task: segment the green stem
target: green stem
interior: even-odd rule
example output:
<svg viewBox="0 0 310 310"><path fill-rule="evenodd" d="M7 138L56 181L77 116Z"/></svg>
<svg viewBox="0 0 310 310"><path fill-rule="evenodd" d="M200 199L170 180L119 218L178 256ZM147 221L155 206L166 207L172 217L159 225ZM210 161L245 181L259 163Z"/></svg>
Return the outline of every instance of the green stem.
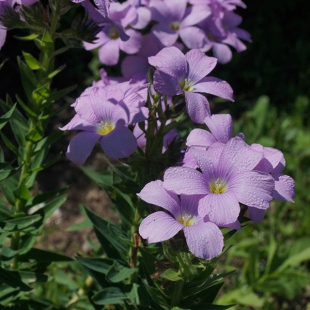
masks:
<svg viewBox="0 0 310 310"><path fill-rule="evenodd" d="M182 298L182 294L184 283L184 281L182 280L178 281L176 281L175 284L173 293L171 301L171 307L178 306L180 301Z"/></svg>

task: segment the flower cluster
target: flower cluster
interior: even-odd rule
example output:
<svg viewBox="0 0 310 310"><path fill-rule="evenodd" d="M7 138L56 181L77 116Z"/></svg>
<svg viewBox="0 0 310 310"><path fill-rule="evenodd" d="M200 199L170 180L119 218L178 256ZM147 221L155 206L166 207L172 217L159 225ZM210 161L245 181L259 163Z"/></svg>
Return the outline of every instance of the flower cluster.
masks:
<svg viewBox="0 0 310 310"><path fill-rule="evenodd" d="M208 125L209 131L201 128L192 130L185 141L187 148L180 159L180 150L173 162L182 164L161 171L164 179L148 182L138 195L140 199L163 210L150 214L142 221L139 230L140 235L150 243L166 241L182 231L189 249L195 256L204 259L212 259L221 253L224 243L221 228L241 229L240 211L247 209L249 218L255 222L261 221L272 200L276 199L294 201L294 180L282 174L285 164L283 154L278 150L256 144L248 145L243 134L232 136L232 119L230 115L212 115L207 95L213 95L233 102L233 91L228 83L216 77L208 76L218 62L225 63L231 59L231 52L227 45L233 46L238 52L246 48L239 38L250 41L250 35L238 27L242 19L232 11L238 6L246 8L242 0L130 0L119 3L100 0L94 1L95 7L89 0L81 0L90 17L103 27L94 43L84 43L85 49L99 48L99 58L103 64L114 65L119 63L121 51L131 55L124 57L120 66L123 76L111 79L102 68L101 79L85 90L73 105L77 115L61 130L81 130L69 143L67 157L76 164L83 164L98 141L106 155L115 158L124 158L133 155L138 146L138 160L150 155L147 146L154 149L147 139L161 135L162 143L155 142L155 146L160 146L160 152L165 153L178 135L174 119L186 110L192 122ZM211 47L216 58L204 55ZM151 154L151 161L159 155L158 151ZM145 79L149 71L149 82ZM162 167L170 167L170 162Z"/></svg>
<svg viewBox="0 0 310 310"><path fill-rule="evenodd" d="M293 202L294 194L294 181L291 177L281 174L284 168L285 163L283 155L279 150L272 148L265 148L259 144L247 145L242 134L232 138L232 120L230 115L213 115L205 118L205 122L210 130L194 129L189 135L186 143L188 147L182 166L168 168L165 172L163 181L157 181L147 184L138 195L142 199L147 202L163 208L168 212L159 211L148 216L142 223L140 227L140 234L150 242L167 241L183 228L189 249L195 256L207 259L213 258L221 253L223 245L222 236L218 227L228 227L236 229L242 229L238 219L240 212L240 204L247 206L250 218L255 222L261 221L265 211L269 206L272 199L287 200Z"/></svg>
<svg viewBox="0 0 310 310"><path fill-rule="evenodd" d="M243 1L206 0L146 0L142 1L134 0L128 0L122 3L112 2L105 0L97 0L94 7L89 0L71 0L75 2L82 2L90 17L103 28L98 35L95 43L85 43L85 48L89 50L99 47L98 55L101 62L106 65L116 65L119 59L120 51L130 55L137 54L139 58L131 58L130 62L125 58L122 64L123 73L131 70L126 67L137 67L144 73L145 68L139 66L140 61L146 62L146 57L155 55L162 47L169 47L177 45L187 50L196 49L206 52L212 49L214 55L222 64L231 61L232 53L228 46L234 47L239 53L247 48L240 39L251 42L249 33L238 27L242 21L241 17L233 12L237 6L245 8ZM148 45L150 38L155 49Z"/></svg>
<svg viewBox="0 0 310 310"><path fill-rule="evenodd" d="M132 85L127 82L123 82L101 87L93 86L85 90L83 94L77 99L73 106L77 114L73 118L62 130L82 130L71 140L66 154L69 159L77 164L83 164L90 154L97 141L99 141L102 148L107 155L113 158L124 158L129 156L137 149L137 141L131 130L128 129L128 125L146 120L147 110L144 106L145 102L144 99L137 91L142 87Z"/></svg>

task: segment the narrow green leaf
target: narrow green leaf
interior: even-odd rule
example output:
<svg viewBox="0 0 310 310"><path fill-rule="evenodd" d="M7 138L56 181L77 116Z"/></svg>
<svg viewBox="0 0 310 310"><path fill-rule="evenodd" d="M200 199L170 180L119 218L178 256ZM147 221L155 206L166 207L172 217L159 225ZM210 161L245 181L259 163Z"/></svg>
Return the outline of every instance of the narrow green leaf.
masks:
<svg viewBox="0 0 310 310"><path fill-rule="evenodd" d="M14 36L15 38L23 41L29 41L33 40L39 36L39 34L32 33L34 34L31 34L27 36L22 37L16 36Z"/></svg>
<svg viewBox="0 0 310 310"><path fill-rule="evenodd" d="M137 268L128 268L123 266L115 261L115 263L111 267L107 275L107 280L108 280L113 283L116 283L121 282L133 275L133 274L137 272Z"/></svg>
<svg viewBox="0 0 310 310"><path fill-rule="evenodd" d="M57 69L48 75L48 78L52 79L54 77L59 73L66 68L66 65L63 65L61 66Z"/></svg>
<svg viewBox="0 0 310 310"><path fill-rule="evenodd" d="M27 114L28 115L32 117L37 118L37 115L22 101L18 95L16 95L16 98L19 104L24 110Z"/></svg>
<svg viewBox="0 0 310 310"><path fill-rule="evenodd" d="M50 85L49 83L45 83L45 84L38 88L36 88L33 90L32 95L33 99L37 102L40 102L41 104L46 102L49 97L50 93Z"/></svg>
<svg viewBox="0 0 310 310"><path fill-rule="evenodd" d="M77 87L74 85L69 87L68 87L58 91L53 91L50 95L48 99L48 103L56 101L63 97L75 89Z"/></svg>
<svg viewBox="0 0 310 310"><path fill-rule="evenodd" d="M7 179L6 178L5 182L0 182L0 188L5 197L10 204L13 205L15 204L15 199L14 190L17 186L19 181L18 178L17 174L13 175Z"/></svg>
<svg viewBox="0 0 310 310"><path fill-rule="evenodd" d="M305 261L310 260L310 246L302 251L301 252L289 257L288 259L284 261L284 263L277 268L276 272L282 272L287 268L290 266L296 266Z"/></svg>
<svg viewBox="0 0 310 310"><path fill-rule="evenodd" d="M89 258L78 256L76 258L79 263L88 268L98 272L102 274L107 275L107 274L114 263L114 261L113 259L103 258Z"/></svg>
<svg viewBox="0 0 310 310"><path fill-rule="evenodd" d="M63 53L69 50L71 48L67 46L64 47L59 49L52 53L52 57L54 57Z"/></svg>
<svg viewBox="0 0 310 310"><path fill-rule="evenodd" d="M33 248L25 254L19 256L19 261L23 262L27 262L31 260L35 260L38 263L43 263L64 262L71 262L74 260L73 259L67 256L52 252L35 248Z"/></svg>
<svg viewBox="0 0 310 310"><path fill-rule="evenodd" d="M7 220L2 223L6 224L2 227L2 230L0 227L0 231L8 232L19 231L23 231L33 224L37 222L41 219L41 216L39 215L28 215L30 216L26 216L19 218Z"/></svg>
<svg viewBox="0 0 310 310"><path fill-rule="evenodd" d="M104 289L96 294L92 297L93 300L96 304L101 305L116 304L123 305L125 300L129 298L124 294L120 288L116 287L110 287L105 289Z"/></svg>
<svg viewBox="0 0 310 310"><path fill-rule="evenodd" d="M21 77L23 86L24 89L26 94L29 101L30 102L32 102L33 99L32 94L33 92L36 88L38 84L38 82L34 74L28 66L18 57L18 63L20 70Z"/></svg>
<svg viewBox="0 0 310 310"><path fill-rule="evenodd" d="M67 192L68 188L68 187L65 188L53 191L46 192L42 194L30 198L27 202L26 206L27 208L43 203L43 202L46 203L51 200L61 196L63 196L63 194Z"/></svg>
<svg viewBox="0 0 310 310"><path fill-rule="evenodd" d="M182 280L182 276L181 278L180 275L175 270L171 269L168 269L164 271L160 276L162 278L164 278L171 281L177 281Z"/></svg>
<svg viewBox="0 0 310 310"><path fill-rule="evenodd" d="M109 257L122 258L125 260L127 259L128 247L126 238L121 230L115 225L99 217L86 208L85 209L88 217L92 222L95 228L95 232L102 247Z"/></svg>
<svg viewBox="0 0 310 310"><path fill-rule="evenodd" d="M28 201L29 200L31 196L30 192L28 188L23 181L14 191L15 197L19 199L24 201Z"/></svg>
<svg viewBox="0 0 310 310"><path fill-rule="evenodd" d="M6 58L0 65L0 71L4 65L8 60L8 58Z"/></svg>
<svg viewBox="0 0 310 310"><path fill-rule="evenodd" d="M0 283L5 283L14 288L18 288L19 289L22 291L29 291L33 289L16 277L16 273L15 273L12 271L8 271L0 267Z"/></svg>
<svg viewBox="0 0 310 310"><path fill-rule="evenodd" d="M80 168L87 177L88 177L97 184L104 187L111 187L113 184L113 178L110 172L97 172L91 169L87 168L83 166L80 166Z"/></svg>
<svg viewBox="0 0 310 310"><path fill-rule="evenodd" d="M42 69L42 68L40 64L30 53L22 52L24 57L27 64L31 70L35 70Z"/></svg>
<svg viewBox="0 0 310 310"><path fill-rule="evenodd" d="M10 120L15 110L16 106L16 104L14 104L14 106L7 112L2 116L0 118L0 130L4 127L6 123Z"/></svg>
<svg viewBox="0 0 310 310"><path fill-rule="evenodd" d="M49 217L60 207L63 205L67 198L66 194L56 198L52 201L46 204L45 206L34 213L32 214L36 215L40 215L43 219L44 224Z"/></svg>
<svg viewBox="0 0 310 310"><path fill-rule="evenodd" d="M0 135L5 144L15 155L19 156L19 153L17 147L11 142L11 138L10 140L2 131L0 131Z"/></svg>

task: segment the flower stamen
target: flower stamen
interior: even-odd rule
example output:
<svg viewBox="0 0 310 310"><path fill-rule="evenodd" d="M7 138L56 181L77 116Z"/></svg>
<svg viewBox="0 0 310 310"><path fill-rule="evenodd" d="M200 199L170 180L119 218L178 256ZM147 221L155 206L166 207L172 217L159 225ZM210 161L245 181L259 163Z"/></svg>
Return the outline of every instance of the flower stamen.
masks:
<svg viewBox="0 0 310 310"><path fill-rule="evenodd" d="M211 193L216 194L221 194L226 192L227 188L227 184L218 178L216 181L210 182L209 186Z"/></svg>
<svg viewBox="0 0 310 310"><path fill-rule="evenodd" d="M109 134L110 132L114 130L115 126L115 124L111 121L101 121L98 125L97 123L96 129L97 133L104 136L105 135Z"/></svg>
<svg viewBox="0 0 310 310"><path fill-rule="evenodd" d="M196 217L193 215L191 215L184 213L180 215L179 215L177 219L177 221L184 225L185 226L193 226L196 222Z"/></svg>

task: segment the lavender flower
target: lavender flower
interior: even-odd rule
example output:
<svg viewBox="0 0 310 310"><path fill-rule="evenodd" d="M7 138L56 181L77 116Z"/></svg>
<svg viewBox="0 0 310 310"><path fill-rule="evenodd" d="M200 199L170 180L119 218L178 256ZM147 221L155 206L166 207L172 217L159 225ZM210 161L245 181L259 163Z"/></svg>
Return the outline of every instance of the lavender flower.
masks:
<svg viewBox="0 0 310 310"><path fill-rule="evenodd" d="M273 177L275 182L275 186L274 190L272 194L273 198L278 200L294 202L295 190L295 182L291 177L286 175L282 175L282 172L285 166L285 160L282 152L274 148L264 147L258 144L251 144L251 149L255 150L263 154L263 158L254 169L260 171L268 173ZM249 215L251 219L255 222L260 222L263 218L264 214L264 210L261 210L250 207L249 210Z"/></svg>
<svg viewBox="0 0 310 310"><path fill-rule="evenodd" d="M206 56L200 51L196 49L190 51L185 55L175 47L163 48L156 56L149 57L149 63L157 68L154 77L154 86L156 90L162 94L170 96L184 94L187 108L190 117L194 122L203 123L206 116L210 115L210 109L208 101L205 96L198 93L207 93L233 101L232 96L232 89L228 83L215 77L205 77L208 73L212 71L218 61L215 58Z"/></svg>
<svg viewBox="0 0 310 310"><path fill-rule="evenodd" d="M130 156L135 150L137 146L136 138L127 126L132 123L146 119L141 110L143 99L140 95L132 92L127 93L123 90L129 85L125 83L107 86L103 88L93 87L86 90L77 100L73 106L77 114L73 118L68 124L60 130L82 130L71 140L66 154L69 159L77 164L83 164L89 156L96 142L99 141L102 148L107 155L114 158L124 158Z"/></svg>
<svg viewBox="0 0 310 310"><path fill-rule="evenodd" d="M246 31L237 26L242 22L242 18L238 15L231 11L227 11L218 5L213 8L213 12L208 18L203 21L197 25L205 32L204 45L200 48L204 53L212 48L213 54L219 61L219 63L224 64L229 62L232 57L232 53L228 45L232 46L239 52L243 51L247 48L240 39L245 40L251 42L250 34Z"/></svg>
<svg viewBox="0 0 310 310"><path fill-rule="evenodd" d="M104 27L101 32L97 35L97 40L93 43L84 42L84 46L87 51L99 47L98 55L99 59L103 64L110 65L115 65L118 63L120 50L121 50L128 54L134 54L138 52L141 47L142 41L142 35L138 32L132 29L126 29L127 26L136 19L136 14L134 8L125 3L122 4L118 3L112 3L110 7L110 21L104 25Z"/></svg>
<svg viewBox="0 0 310 310"><path fill-rule="evenodd" d="M172 46L177 40L179 36L180 36L185 45L190 49L202 47L204 38L202 31L197 27L193 26L206 18L211 13L207 6L203 5L187 7L187 0L151 0L149 6L152 12L152 18L159 23L151 29L154 34L161 42L165 46Z"/></svg>
<svg viewBox="0 0 310 310"><path fill-rule="evenodd" d="M138 195L140 198L148 203L162 207L170 213L162 211L155 212L144 219L141 224L139 230L140 235L150 243L166 241L174 236L183 229L186 241L190 251L197 257L205 259L212 259L221 253L223 246L223 236L220 229L213 223L209 221L205 221L197 212L198 201L202 196L191 196L181 195L179 200L177 195L164 189L162 181L158 180L147 184Z"/></svg>
<svg viewBox="0 0 310 310"><path fill-rule="evenodd" d="M262 158L262 154L253 150L239 137L231 138L225 145L216 142L205 151L192 150L201 172L190 168L182 167L169 168L165 173L164 178L164 187L168 190L170 190L177 194L190 195L205 195L199 202L198 212L201 217L208 216L209 220L218 225L223 226L235 222L239 215L240 208L239 203L243 203L247 206L264 210L268 208L271 200L274 187L274 180L271 175L263 172L253 171Z"/></svg>

